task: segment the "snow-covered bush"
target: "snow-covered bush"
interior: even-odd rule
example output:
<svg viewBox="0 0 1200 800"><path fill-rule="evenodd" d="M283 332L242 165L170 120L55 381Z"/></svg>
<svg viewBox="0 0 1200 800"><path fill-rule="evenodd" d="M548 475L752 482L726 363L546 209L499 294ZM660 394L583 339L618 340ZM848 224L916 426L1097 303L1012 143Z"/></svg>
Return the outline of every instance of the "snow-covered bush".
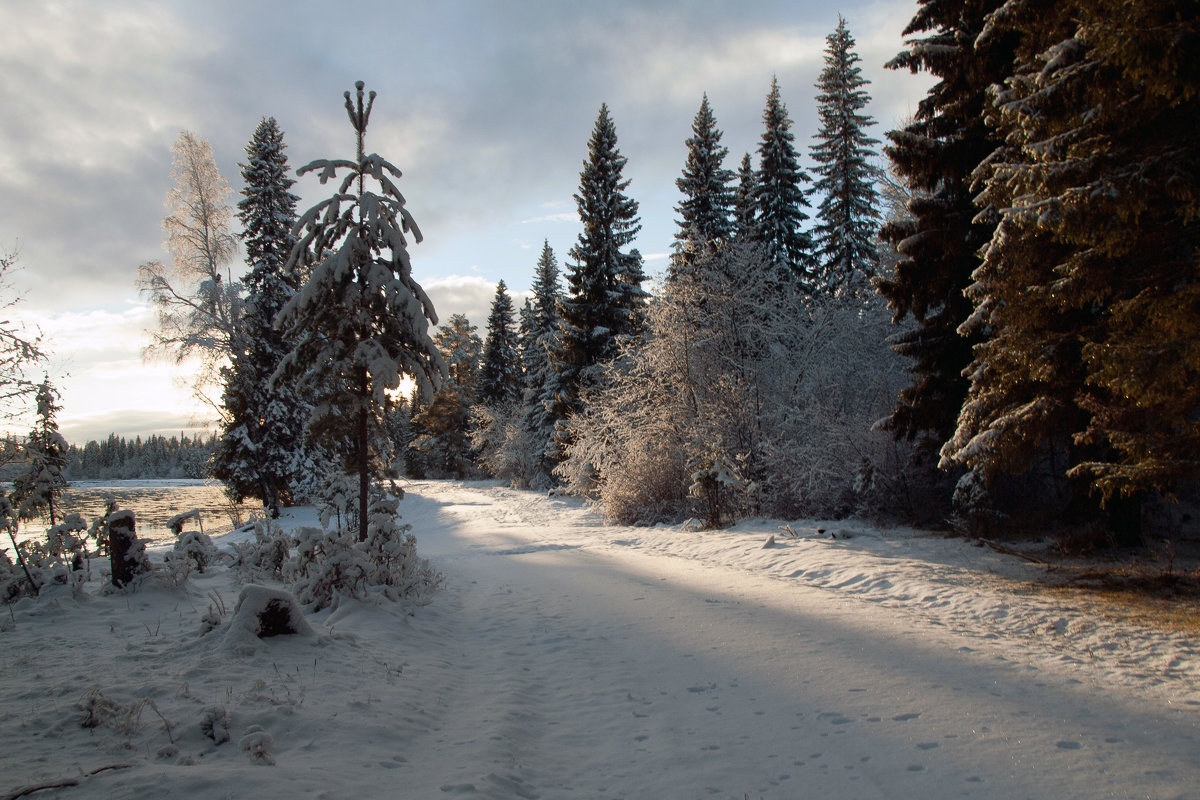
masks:
<svg viewBox="0 0 1200 800"><path fill-rule="evenodd" d="M469 433L471 444L475 451L477 463L493 477L507 480L514 488L528 488L542 472L542 453L545 443L538 442L531 431L525 426L527 409L519 404L507 403L499 405L476 404L471 410L473 424Z"/></svg>
<svg viewBox="0 0 1200 800"><path fill-rule="evenodd" d="M121 703L107 696L97 688L92 688L80 698L75 707L80 711L79 722L81 727L88 728L107 727L125 735L132 735L142 728L141 716L147 704L146 700L128 703Z"/></svg>
<svg viewBox="0 0 1200 800"><path fill-rule="evenodd" d="M398 497L378 495L372 498L368 516L367 539L359 542L351 531L303 527L295 531L296 546L284 573L292 580L293 591L300 602L320 609L336 605L340 597L364 598L374 590L391 599L409 598L419 601L440 584L441 576L416 554L416 539L410 532L411 526L398 524Z"/></svg>
<svg viewBox="0 0 1200 800"><path fill-rule="evenodd" d="M871 426L890 409L894 394L906 378L900 360L889 348L890 322L882 302L829 298L818 304L772 285L757 248L733 244L699 261L694 269L671 280L648 312L646 336L609 367L604 385L587 400L585 412L569 421L570 448L556 472L574 493L598 496L610 516L618 520L651 522L674 516L844 516L859 510L871 493L854 491L866 461L873 476L872 491L891 485L884 478L900 468L892 438ZM715 496L696 472L724 464L729 477Z"/></svg>
<svg viewBox="0 0 1200 800"><path fill-rule="evenodd" d="M333 521L335 529L341 530L357 527L357 477L347 474L344 470L331 465L329 471L323 475L323 479L319 486L314 487L310 501L316 506L321 524L328 528Z"/></svg>
<svg viewBox="0 0 1200 800"><path fill-rule="evenodd" d="M13 559L5 550L0 558L0 600L7 602L23 595L36 593L35 586L39 588L51 583L67 585L78 591L90 577L90 556L87 545L88 526L79 514L70 514L60 523L49 528L43 540L27 539L14 544ZM16 517L7 499L0 501L0 519L7 520L6 526L10 533L16 530Z"/></svg>
<svg viewBox="0 0 1200 800"><path fill-rule="evenodd" d="M1006 515L1000 511L984 478L978 470L969 470L961 476L955 486L952 498L954 512L950 520L953 527L961 533L976 536L994 535L1006 521Z"/></svg>
<svg viewBox="0 0 1200 800"><path fill-rule="evenodd" d="M686 512L688 489L685 447L670 406L640 405L637 398L639 383L635 380L626 380L595 396L572 427L574 431L584 431L587 435L577 436L567 458L555 471L574 494L600 499L609 517L623 524L652 524L673 519Z"/></svg>
<svg viewBox="0 0 1200 800"><path fill-rule="evenodd" d="M239 751L247 753L252 763L260 765L272 765L276 763L273 755L274 740L260 725L252 725L245 729L239 740Z"/></svg>
<svg viewBox="0 0 1200 800"><path fill-rule="evenodd" d="M60 523L49 528L46 535L47 544L51 554L65 562L69 563L72 571L80 571L90 564L90 554L88 545L89 535L89 527L83 517L75 512L66 516Z"/></svg>
<svg viewBox="0 0 1200 800"><path fill-rule="evenodd" d="M0 602L9 603L14 601L24 594L33 594L33 588L29 583L21 567L16 564L9 554L7 549L0 548Z"/></svg>
<svg viewBox="0 0 1200 800"><path fill-rule="evenodd" d="M292 538L275 522L261 519L254 522L253 540L234 543L232 547L233 558L232 567L246 578L268 577L282 580L284 573L284 568L290 558L292 546Z"/></svg>
<svg viewBox="0 0 1200 800"><path fill-rule="evenodd" d="M726 455L718 453L707 457L699 464L691 476L692 482L688 493L700 503L706 527L715 528L720 526L735 503L735 498L748 488L747 482L739 476L740 470Z"/></svg>
<svg viewBox="0 0 1200 800"><path fill-rule="evenodd" d="M172 551L165 556L165 561L170 564L185 566L187 570L203 574L218 557L218 551L208 535L198 531L185 531L177 536Z"/></svg>
<svg viewBox="0 0 1200 800"><path fill-rule="evenodd" d="M201 719L201 733L218 745L230 741L230 735L228 727L228 715L226 709L220 706L209 706L204 709Z"/></svg>

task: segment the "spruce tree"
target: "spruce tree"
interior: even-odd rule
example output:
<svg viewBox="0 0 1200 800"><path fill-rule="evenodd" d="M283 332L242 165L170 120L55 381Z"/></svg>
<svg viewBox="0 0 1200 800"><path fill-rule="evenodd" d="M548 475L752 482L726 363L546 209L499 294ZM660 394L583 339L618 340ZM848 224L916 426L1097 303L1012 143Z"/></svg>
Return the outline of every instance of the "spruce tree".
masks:
<svg viewBox="0 0 1200 800"><path fill-rule="evenodd" d="M272 517L279 517L281 504L290 501L297 468L303 458L303 432L308 406L295 385L284 382L272 384L271 379L292 345L274 325L275 317L295 293L295 278L284 270L296 240L291 230L296 220L296 196L289 191L294 182L289 176L283 134L274 118L262 119L246 149L247 161L241 165L245 186L238 206L248 270L243 279L247 297L230 365L221 371L225 380L223 401L227 413L213 467L214 477L223 482L235 503L250 497L258 498Z"/></svg>
<svg viewBox="0 0 1200 800"><path fill-rule="evenodd" d="M734 193L734 205L733 209L734 225L734 234L739 240L748 241L755 237L757 228L756 223L756 199L757 176L753 167L750 154L745 152L741 161L737 174L737 187Z"/></svg>
<svg viewBox="0 0 1200 800"><path fill-rule="evenodd" d="M557 372L550 356L558 350L558 337L561 324L559 311L562 293L559 281L560 270L554 253L547 240L538 261L532 288L531 315L524 360L526 373L524 398L525 414L524 428L532 435L540 464L540 481L537 475L531 477L530 484L536 486L549 482L551 460L556 451L553 439L555 419L551 412L558 389Z"/></svg>
<svg viewBox="0 0 1200 800"><path fill-rule="evenodd" d="M599 384L602 366L616 356L622 341L642 334L647 294L641 285L644 278L640 253L635 249L627 249L640 229L637 203L623 192L630 182L621 175L627 160L618 151L616 132L606 104L602 105L588 147L588 156L580 176L580 188L575 197L583 229L569 254L572 260L567 278L569 293L561 302L561 331L554 359L559 387L552 414L560 423L578 410L580 391Z"/></svg>
<svg viewBox="0 0 1200 800"><path fill-rule="evenodd" d="M358 81L356 101L345 91L345 106L356 135L356 154L353 160L318 160L298 170L300 175L317 170L323 182L345 170L334 196L317 204L301 217L295 229L300 238L288 268L309 276L306 284L282 309L279 319L296 344L281 366L283 375L307 382L317 392L310 430L334 443L358 478L358 537L365 542L368 532L368 505L371 480L385 473L380 443L390 441L382 418L387 409L387 392L398 388L402 374L411 376L426 393L440 384L445 366L427 328L437 320L431 301L413 278L407 244L409 234L419 243L421 235L392 179L401 177L399 170L377 154L366 154L363 142L376 92L364 107L362 81ZM379 192L368 190L368 178L378 183Z"/></svg>
<svg viewBox="0 0 1200 800"><path fill-rule="evenodd" d="M57 414L61 409L56 391L47 377L37 388L36 396L37 414L35 426L28 436L23 447L26 463L25 470L14 477L10 501L21 519L35 519L45 511L51 526L57 524L56 503L67 483L63 473L68 461L68 444L58 429Z"/></svg>
<svg viewBox="0 0 1200 800"><path fill-rule="evenodd" d="M535 324L535 314L532 297L527 297L519 312L518 321L518 332L517 336L519 365L522 377L522 393L527 383L525 378L528 374L532 365L537 359L536 351L537 343L534 332Z"/></svg>
<svg viewBox="0 0 1200 800"><path fill-rule="evenodd" d="M815 234L816 255L820 271L818 290L831 293L865 292L874 273L877 255L874 241L878 220L877 199L870 159L875 155L872 147L880 143L864 133L875 120L859 112L871 101L864 87L869 82L861 76L860 59L854 49L855 42L840 14L837 29L828 36L824 67L816 87L821 91L817 98L820 127L811 150L818 177L813 189L822 194Z"/></svg>
<svg viewBox="0 0 1200 800"><path fill-rule="evenodd" d="M1200 156L1192 140L1200 118L1200 82L1186 66L1197 54L1194 22L1182 19L1178 3L1073 2L1008 3L993 19L988 36L1020 36L1016 71L997 97L993 122L1009 145L977 172L987 200L1001 211L999 225L968 293L977 306L969 325L991 331L970 366L971 386L955 435L943 451L948 462L965 463L986 475L1024 471L1041 448L1052 447L1066 454L1072 506L1084 520L1100 500L1109 501L1113 532L1133 543L1140 537L1137 501L1149 491L1171 493L1176 482L1200 474L1200 322L1196 313L1200 300Z"/></svg>
<svg viewBox="0 0 1200 800"><path fill-rule="evenodd" d="M973 347L982 341L986 332L977 329L965 336L959 329L972 313L973 305L964 293L981 261L977 251L990 239L996 223L995 212L974 205L971 173L1003 143L999 134L985 123L984 114L990 103L989 88L1010 75L1015 43L1011 36L997 37L975 46L989 12L1001 6L1002 0L922 0L917 13L903 33L910 38L909 47L886 65L890 68L926 72L939 79L919 104L913 121L903 129L887 133L892 144L884 150L915 198L908 204L912 217L884 225L881 236L896 247L901 257L892 276L877 279L878 290L887 300L897 324L911 316L916 326L894 337L894 350L911 360L912 383L898 394L895 408L883 425L898 439L918 440L918 453L933 457L952 434L968 388L963 372L972 360Z"/></svg>
<svg viewBox="0 0 1200 800"><path fill-rule="evenodd" d="M801 169L791 130L792 123L782 99L777 78L773 78L763 115L764 129L759 147L760 160L754 195L756 212L756 239L761 242L778 281L791 283L810 293L816 288L817 270L812 239L803 226L808 217L804 210L809 207L805 187L812 179Z"/></svg>
<svg viewBox="0 0 1200 800"><path fill-rule="evenodd" d="M730 185L735 173L723 167L723 161L729 150L720 144L722 133L717 127L706 93L692 124L693 135L686 140L688 154L682 176L676 179L676 186L685 197L676 208L679 215L677 223L680 230L675 234L676 243L668 274L668 279L682 269L686 269L698 253L729 240L734 232L733 214L734 194Z"/></svg>
<svg viewBox="0 0 1200 800"><path fill-rule="evenodd" d="M468 476L471 468L470 445L468 439L470 423L470 407L479 399L480 367L483 345L476 332L477 328L463 314L455 314L436 331L434 340L446 368L446 380L427 406L414 414L412 422L416 435L411 446L423 454L425 467L440 476L450 476L460 479ZM414 396L413 408L417 410L418 405Z"/></svg>
<svg viewBox="0 0 1200 800"><path fill-rule="evenodd" d="M514 403L521 396L522 384L515 325L513 303L502 279L498 284L489 317L479 376L478 401L486 405L494 406Z"/></svg>

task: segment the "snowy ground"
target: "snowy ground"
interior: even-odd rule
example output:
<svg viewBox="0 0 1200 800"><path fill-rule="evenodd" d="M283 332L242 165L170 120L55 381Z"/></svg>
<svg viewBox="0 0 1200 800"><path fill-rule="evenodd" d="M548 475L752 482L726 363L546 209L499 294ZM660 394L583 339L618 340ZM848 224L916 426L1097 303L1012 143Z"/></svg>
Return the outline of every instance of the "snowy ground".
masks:
<svg viewBox="0 0 1200 800"><path fill-rule="evenodd" d="M1109 622L1017 588L1028 564L966 542L856 524L791 525L800 538L787 538L775 522L746 523L723 532L614 527L576 501L508 490L494 484L413 483L400 509L447 583L426 608L350 603L308 617L316 636L268 638L250 655L228 648L230 622L202 636L201 616L218 595L231 612L239 590L228 569L193 577L184 589L150 588L129 596L57 591L17 604L0 622L0 793L72 779L77 785L37 792L33 797L318 798L1067 798L1200 796L1200 657L1194 640ZM200 731L208 709L224 713L231 741L218 745ZM104 726L82 728L80 706L108 709Z"/></svg>

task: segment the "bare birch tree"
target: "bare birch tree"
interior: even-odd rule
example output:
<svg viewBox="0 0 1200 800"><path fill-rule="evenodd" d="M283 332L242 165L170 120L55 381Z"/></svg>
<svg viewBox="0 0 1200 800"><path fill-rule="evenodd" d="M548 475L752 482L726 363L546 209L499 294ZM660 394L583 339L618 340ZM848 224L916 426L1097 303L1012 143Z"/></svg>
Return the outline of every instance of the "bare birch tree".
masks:
<svg viewBox="0 0 1200 800"><path fill-rule="evenodd" d="M196 355L202 365L191 384L196 397L220 412L220 404L209 392L220 385L220 369L230 357L241 304L241 284L233 280L230 270L238 246L232 230L233 210L229 200L232 191L217 169L210 144L189 131L182 131L175 143L172 177L176 183L164 201L170 212L164 219L165 245L172 258L169 266L160 261L150 261L139 266L138 287L156 308L158 329L150 332L153 341L145 350L146 358L168 358L178 364Z"/></svg>
<svg viewBox="0 0 1200 800"><path fill-rule="evenodd" d="M8 272L16 264L16 253L0 254L0 313L3 317L0 321L0 419L11 419L25 411L24 401L37 391L38 383L28 378L25 372L29 367L45 357L39 333L30 334L21 324L10 316L19 298L6 299L11 287L8 281ZM6 460L0 454L0 464Z"/></svg>

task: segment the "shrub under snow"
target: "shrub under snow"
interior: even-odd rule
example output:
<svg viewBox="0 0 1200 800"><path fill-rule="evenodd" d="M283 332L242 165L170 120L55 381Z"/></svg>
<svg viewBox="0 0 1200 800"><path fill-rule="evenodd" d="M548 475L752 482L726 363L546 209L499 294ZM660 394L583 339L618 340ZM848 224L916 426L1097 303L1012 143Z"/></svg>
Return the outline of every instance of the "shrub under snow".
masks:
<svg viewBox="0 0 1200 800"><path fill-rule="evenodd" d="M868 496L895 484L886 478L899 472L903 460L889 434L872 430L873 423L885 415L906 375L887 341L892 325L880 300L855 298L808 300L770 282L757 248L732 244L672 280L648 311L646 335L609 366L604 385L586 399L584 412L570 420L571 445L556 471L573 492L598 497L611 517L625 523L697 516L710 522L747 515L843 517L881 499Z"/></svg>
<svg viewBox="0 0 1200 800"><path fill-rule="evenodd" d="M416 539L410 532L411 526L398 523L398 497L378 495L372 498L368 516L368 533L365 541L359 541L350 530L304 527L296 530L294 551L284 573L291 578L296 595L300 602L320 609L336 605L340 597L364 598L374 590L391 599L419 599L440 584L441 576L416 554Z"/></svg>

